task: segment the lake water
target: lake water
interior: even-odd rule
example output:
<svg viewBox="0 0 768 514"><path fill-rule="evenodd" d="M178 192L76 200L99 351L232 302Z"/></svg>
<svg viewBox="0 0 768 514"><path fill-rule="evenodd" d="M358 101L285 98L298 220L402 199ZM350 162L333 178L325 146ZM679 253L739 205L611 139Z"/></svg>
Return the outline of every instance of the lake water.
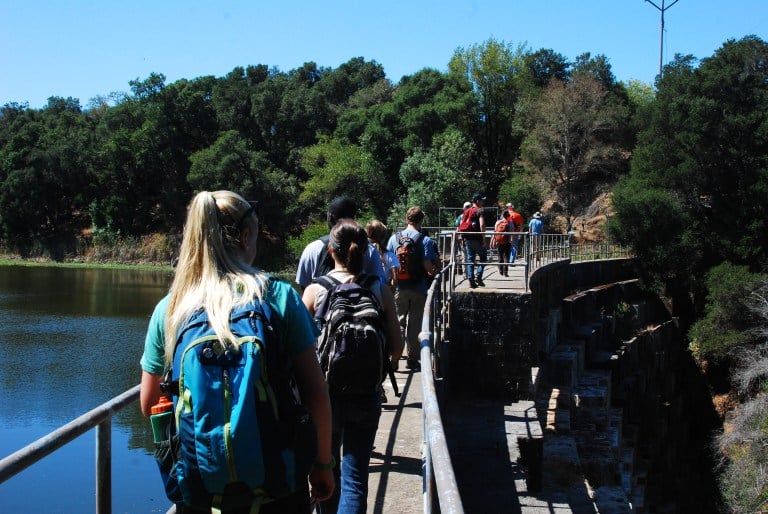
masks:
<svg viewBox="0 0 768 514"><path fill-rule="evenodd" d="M0 266L0 458L10 454L134 386L140 382L140 360L147 323L154 305L164 295L171 280L171 272L153 271ZM32 512L83 513L95 511L95 431L91 430L0 485L0 512ZM152 453L152 439L149 421L142 416L137 401L114 417L112 423L112 500L114 513L165 512L171 503L164 496Z"/></svg>

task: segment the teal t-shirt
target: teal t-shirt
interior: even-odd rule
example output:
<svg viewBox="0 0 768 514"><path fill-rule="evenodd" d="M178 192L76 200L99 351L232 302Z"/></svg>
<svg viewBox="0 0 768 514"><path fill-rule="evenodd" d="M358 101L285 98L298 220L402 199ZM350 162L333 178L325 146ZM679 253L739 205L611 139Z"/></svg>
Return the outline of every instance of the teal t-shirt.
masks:
<svg viewBox="0 0 768 514"><path fill-rule="evenodd" d="M300 297L294 288L285 281L272 278L269 283L265 298L272 311L272 325L279 337L279 344L287 347L290 355L295 356L310 347L314 347L316 338L318 334L314 321L302 302ZM144 347L144 352L140 361L142 370L154 375L162 376L165 371L164 347L165 341L164 324L168 305L169 297L165 296L155 307L149 322Z"/></svg>

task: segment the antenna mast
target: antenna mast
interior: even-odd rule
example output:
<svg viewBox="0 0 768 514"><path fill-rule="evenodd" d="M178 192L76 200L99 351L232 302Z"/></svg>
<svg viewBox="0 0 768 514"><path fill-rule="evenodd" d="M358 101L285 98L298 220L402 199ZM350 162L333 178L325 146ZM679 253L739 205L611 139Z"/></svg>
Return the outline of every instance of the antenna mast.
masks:
<svg viewBox="0 0 768 514"><path fill-rule="evenodd" d="M645 0L645 2L649 3L659 10L661 14L660 35L660 47L659 70L659 76L662 77L663 55L663 51L664 29L665 26L664 21L664 12L670 8L680 0L675 0L669 5L665 6L665 0L661 0L661 6L658 5L651 0Z"/></svg>

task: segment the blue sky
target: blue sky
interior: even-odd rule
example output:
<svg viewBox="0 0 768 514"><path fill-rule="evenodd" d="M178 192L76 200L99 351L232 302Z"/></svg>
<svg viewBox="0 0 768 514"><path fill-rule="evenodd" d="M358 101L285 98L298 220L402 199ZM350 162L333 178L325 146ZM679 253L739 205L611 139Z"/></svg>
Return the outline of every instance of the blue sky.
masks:
<svg viewBox="0 0 768 514"><path fill-rule="evenodd" d="M523 44L532 50L550 48L571 60L583 52L606 55L618 80L636 79L652 84L659 67L661 11L645 0L440 0L334 1L262 0L136 0L129 2L106 0L0 0L0 105L10 102L26 102L35 109L45 105L49 96L77 97L84 107L92 97L129 89L128 81L156 72L166 75L167 83L206 75L223 76L237 66L264 64L288 71L310 61L331 69L357 56L380 63L392 82L427 67L445 71L455 49L482 43L492 37L514 45ZM665 0L664 62L668 62L676 52L702 58L711 56L727 39L755 34L768 42L768 0L678 0ZM663 0L653 0L661 8Z"/></svg>

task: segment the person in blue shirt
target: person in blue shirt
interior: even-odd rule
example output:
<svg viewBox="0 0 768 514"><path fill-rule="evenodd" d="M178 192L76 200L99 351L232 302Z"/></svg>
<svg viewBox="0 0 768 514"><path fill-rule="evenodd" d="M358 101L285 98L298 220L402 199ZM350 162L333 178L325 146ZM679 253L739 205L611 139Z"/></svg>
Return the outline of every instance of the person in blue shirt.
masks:
<svg viewBox="0 0 768 514"><path fill-rule="evenodd" d="M529 236L529 244L533 262L539 262L541 259L540 248L541 250L541 244L540 237L543 233L544 229L541 212L537 211L529 222L528 228Z"/></svg>
<svg viewBox="0 0 768 514"><path fill-rule="evenodd" d="M332 270L334 266L333 260L328 251L328 235L310 242L304 249L300 257L296 275L296 282L300 287L302 291L315 279L326 274ZM341 218L355 219L358 212L357 203L349 197L341 196L333 199L329 205L327 216L329 232ZM368 274L378 276L382 284L386 284L386 274L381 262L381 257L374 244L369 244L365 250L363 266L363 271Z"/></svg>
<svg viewBox="0 0 768 514"><path fill-rule="evenodd" d="M537 211L533 216L529 223L529 234L538 235L543 234L543 227L544 229L541 212Z"/></svg>
<svg viewBox="0 0 768 514"><path fill-rule="evenodd" d="M432 278L439 269L439 263L436 243L429 236L422 234L422 228L425 215L420 207L415 206L408 209L406 216L406 229L391 235L386 249L398 255L398 249L409 240L414 244L414 251L409 258L414 259L406 268L401 261L398 271L397 288L395 294L395 299L400 327L406 341L407 355L406 368L416 371L420 369L420 345L419 336L428 288Z"/></svg>

